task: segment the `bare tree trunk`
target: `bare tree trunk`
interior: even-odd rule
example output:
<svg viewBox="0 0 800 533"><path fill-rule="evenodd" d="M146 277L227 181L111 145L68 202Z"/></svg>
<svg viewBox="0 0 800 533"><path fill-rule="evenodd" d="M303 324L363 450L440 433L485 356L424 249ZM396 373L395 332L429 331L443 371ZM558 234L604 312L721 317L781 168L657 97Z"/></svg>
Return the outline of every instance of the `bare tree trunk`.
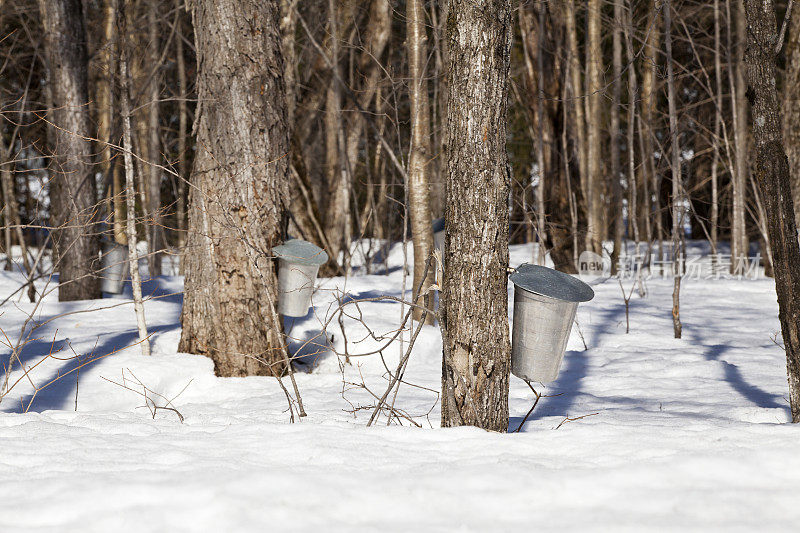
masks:
<svg viewBox="0 0 800 533"><path fill-rule="evenodd" d="M790 27L786 35L786 68L783 86L783 132L787 154L790 166L790 182L795 209L795 215L796 225L800 226L800 8L795 1Z"/></svg>
<svg viewBox="0 0 800 533"><path fill-rule="evenodd" d="M616 272L621 251L624 232L624 216L623 195L620 171L620 151L621 147L620 116L622 80L622 45L621 28L623 24L622 7L622 0L613 0L614 17L612 30L613 78L610 124L611 141L610 145L611 169L611 181L610 186L612 194L612 208L614 224L613 239L613 248L611 258L612 273Z"/></svg>
<svg viewBox="0 0 800 533"><path fill-rule="evenodd" d="M154 69L148 81L148 136L147 136L149 160L147 179L149 221L150 243L149 255L150 277L161 275L162 251L165 244L162 212L161 193L161 170L156 166L160 161L159 112L160 106L159 99L161 75L159 64L159 53L158 0L149 0L147 19L149 40L148 45L148 53L150 69Z"/></svg>
<svg viewBox="0 0 800 533"><path fill-rule="evenodd" d="M432 159L429 100L426 74L427 48L427 38L425 20L425 13L422 0L408 0L406 4L407 14L407 37L406 41L410 74L409 78L411 110L411 141L409 159L408 186L409 210L414 251L413 300L417 303L419 296L417 292L420 287L425 291L424 298L418 302L428 308L433 308L433 293L424 290L432 283L434 269L429 269L427 280L424 276L426 263L432 252L433 240L429 178ZM413 313L416 320L422 317L422 309L416 308ZM427 313L427 322L433 323L433 313Z"/></svg>
<svg viewBox="0 0 800 533"><path fill-rule="evenodd" d="M281 0L280 26L282 41L282 47L284 58L284 76L286 89L287 111L287 121L292 129L295 123L296 93L297 78L296 74L298 66L297 61L297 53L295 47L295 34L297 26L297 5L300 0Z"/></svg>
<svg viewBox="0 0 800 533"><path fill-rule="evenodd" d="M720 51L721 43L721 29L719 0L714 0L714 58L715 80L716 89L714 98L715 104L715 116L711 178L712 192L710 220L710 237L713 269L717 268L719 214L719 197L718 170L720 163L720 139L722 120L722 108L723 104L721 55Z"/></svg>
<svg viewBox="0 0 800 533"><path fill-rule="evenodd" d="M533 142L537 172L537 183L532 187L535 204L535 227L527 203L528 182L531 179L527 177L521 188L523 213L527 227L530 223L531 236L535 235L536 246L536 255L532 258L537 264L545 265L547 236L546 229L545 192L547 184L547 174L552 171L548 166L545 155L545 138L548 134L549 125L545 120L545 112L546 98L544 89L545 79L544 61L545 5L540 3L530 6L534 9L527 9L521 5L519 9L519 22L522 41L526 78L526 84L529 88L529 95L532 103L528 105L534 113L535 121L530 128ZM535 8L536 19L533 18Z"/></svg>
<svg viewBox="0 0 800 533"><path fill-rule="evenodd" d="M224 376L279 373L285 369L286 350L276 309L277 285L275 262L271 260L271 248L280 240L284 206L288 200L288 160L289 140L277 4L258 0L196 0L193 7L198 73L198 106L195 122L198 149L194 161L191 182L189 231L186 255L186 276L180 351L205 354L214 360L216 372ZM262 366L255 357L269 364Z"/></svg>
<svg viewBox="0 0 800 533"><path fill-rule="evenodd" d="M567 79L569 84L571 101L570 105L573 117L579 173L579 180L584 198L588 198L587 186L588 182L587 171L586 136L583 85L581 81L581 65L576 26L575 0L564 0L564 15L566 23L566 33L569 75Z"/></svg>
<svg viewBox="0 0 800 533"><path fill-rule="evenodd" d="M601 148L602 144L601 132L602 120L602 93L603 89L601 75L603 71L603 61L601 35L601 20L603 0L588 0L587 19L586 80L587 134L587 177L586 195L588 229L587 233L586 248L598 254L602 252L605 218L603 214L605 210L603 198L603 182L601 175L603 169Z"/></svg>
<svg viewBox="0 0 800 533"><path fill-rule="evenodd" d="M97 212L95 183L91 170L91 132L88 105L88 67L83 13L80 0L38 0L45 34L45 45L53 105L51 116L56 127L49 129L53 136L50 143L54 151L50 168L51 201L56 217L54 242L59 260L59 301L100 298L99 280L94 274L99 255L99 245L95 225Z"/></svg>
<svg viewBox="0 0 800 533"><path fill-rule="evenodd" d="M793 422L800 422L800 257L790 185L790 170L781 135L781 110L775 83L776 75L776 23L774 5L771 0L746 0L747 42L745 61L749 92L752 96L753 123L752 128L756 154L755 174L758 182L769 224L769 233L774 261L773 265L779 309L779 316L787 359L790 404Z"/></svg>
<svg viewBox="0 0 800 533"><path fill-rule="evenodd" d="M370 7L365 38L365 50L360 55L358 70L364 77L363 88L356 97L357 103L356 108L363 110L369 109L375 96L384 71L380 62L391 36L392 11L390 3L386 0L375 0ZM351 217L360 237L364 236L365 229L361 225L361 219L353 190L355 183L354 173L362 156L362 143L366 122L364 113L357 111L349 114L348 118L344 122L347 133L345 145L347 158L348 185L352 204ZM412 110L412 142L413 140L413 108ZM368 201L364 203L365 208L369 205Z"/></svg>
<svg viewBox="0 0 800 533"><path fill-rule="evenodd" d="M113 152L111 146L113 131L113 109L114 101L113 92L114 74L116 70L117 35L116 26L117 0L103 0L102 8L103 14L103 43L99 52L100 58L100 70L97 85L98 137L101 144L99 150L102 172L111 183L109 205L109 211L112 216L113 237L116 242L123 245L127 243L125 224L124 206L125 200L118 168L113 159Z"/></svg>
<svg viewBox="0 0 800 533"><path fill-rule="evenodd" d="M663 235L661 208L659 199L658 180L656 169L654 144L653 140L655 136L656 84L658 65L658 51L660 47L660 10L654 0L652 4L651 15L648 20L648 34L645 41L642 62L642 79L640 131L642 150L641 180L642 187L641 218L642 224L648 242L659 239L658 246L661 250L660 240Z"/></svg>
<svg viewBox="0 0 800 533"><path fill-rule="evenodd" d="M464 0L450 0L447 28L448 53L447 178L447 203L443 295L443 367L442 426L476 425L492 431L506 431L508 426L508 398L510 363L510 348L507 308L508 226L508 199L510 180L507 167L505 118L510 55L513 32L510 0L489 0L478 5Z"/></svg>
<svg viewBox="0 0 800 533"><path fill-rule="evenodd" d="M544 114L545 106L544 77L545 73L543 57L544 53L545 11L545 4L540 2L537 7L538 25L536 33L537 86L537 118L539 129L538 135L536 135L536 147L538 171L538 183L536 189L536 212L538 248L537 263L541 265L545 265L547 235L546 228L545 193L548 168L545 156L545 135Z"/></svg>
<svg viewBox="0 0 800 533"><path fill-rule="evenodd" d="M31 266L29 261L27 244L24 237L23 230L16 198L14 179L10 160L11 150L5 146L2 131L0 131L0 166L0 179L5 205L4 213L9 237L7 241L8 248L6 266L12 265L12 261L10 233L10 226L14 225L14 231L20 246L23 266L27 275L31 277ZM35 302L35 289L32 283L28 287L28 295L30 302Z"/></svg>
<svg viewBox="0 0 800 533"><path fill-rule="evenodd" d="M121 88L120 93L123 128L124 163L126 182L125 196L128 212L134 214L135 206L134 168L132 155L131 112L130 99L129 48L125 42L120 47L120 70ZM135 220L135 216L128 216L126 225L128 245L128 259L130 267L132 290L140 344L143 356L149 356L151 353L142 297L141 280L139 270ZM129 0L122 0L122 6L118 19L119 35L127 39L128 33L127 4Z"/></svg>
<svg viewBox="0 0 800 533"><path fill-rule="evenodd" d="M178 168L177 207L176 211L177 221L179 259L180 263L179 268L180 274L184 273L186 234L186 196L188 175L187 170L187 161L188 157L187 146L188 112L187 100L188 94L183 39L183 16L177 19L178 26L176 30L177 34L175 39L178 87L179 98L178 105L179 120L178 131ZM175 0L175 9L183 9L183 0Z"/></svg>
<svg viewBox="0 0 800 533"><path fill-rule="evenodd" d="M680 152L678 137L678 126L672 49L671 21L672 17L671 0L665 0L663 6L665 48L666 54L668 92L669 126L671 145L672 203L673 277L674 281L672 314L673 320L674 338L681 338L682 326L680 319L680 291L682 275L682 251L683 214L685 210L682 187Z"/></svg>
<svg viewBox="0 0 800 533"><path fill-rule="evenodd" d="M432 217L437 218L443 216L445 208L444 179L446 162L442 156L444 152L443 145L444 134L442 126L445 120L446 83L444 77L446 50L446 40L443 35L447 17L446 12L447 2L430 2L430 12L434 42L433 46L434 58L433 89L433 141L432 145L436 156L435 168L432 169L430 186Z"/></svg>
<svg viewBox="0 0 800 533"><path fill-rule="evenodd" d="M736 53L731 69L731 89L735 152L735 164L732 185L732 194L733 200L731 228L731 269L734 274L748 255L748 243L745 214L746 210L746 202L745 198L747 178L749 172L748 163L747 116L747 100L745 94L745 76L744 55L747 33L743 0L734 0L736 4L735 22L737 42L734 50L731 43L730 28L728 37L729 50L733 49ZM731 24L730 19L730 9L728 9L729 17L729 29ZM728 8L731 0L727 0Z"/></svg>
<svg viewBox="0 0 800 533"><path fill-rule="evenodd" d="M13 271L12 248L12 239L11 230L13 223L10 211L9 209L2 209L4 237L4 249L6 256L4 267L4 271ZM3 193L5 204L9 203L5 200L5 193ZM0 192L2 192L1 187Z"/></svg>
<svg viewBox="0 0 800 533"><path fill-rule="evenodd" d="M625 21L623 25L625 40L628 80L627 133L626 131L628 168L627 178L629 183L628 197L629 201L628 209L629 225L636 247L637 255L639 250L641 235L640 236L639 186L636 168L635 151L636 129L636 106L639 95L638 83L634 66L635 56L632 39L633 28L632 17L632 2L628 0L625 12Z"/></svg>
<svg viewBox="0 0 800 533"><path fill-rule="evenodd" d="M345 159L347 150L344 144L342 117L342 105L341 84L337 82L339 78L340 44L341 35L339 29L337 1L329 0L328 4L329 16L329 38L331 53L331 59L333 63L331 80L326 96L325 118L326 174L327 179L326 230L330 247L329 254L332 263L339 263L345 270L350 263L350 196L349 175Z"/></svg>

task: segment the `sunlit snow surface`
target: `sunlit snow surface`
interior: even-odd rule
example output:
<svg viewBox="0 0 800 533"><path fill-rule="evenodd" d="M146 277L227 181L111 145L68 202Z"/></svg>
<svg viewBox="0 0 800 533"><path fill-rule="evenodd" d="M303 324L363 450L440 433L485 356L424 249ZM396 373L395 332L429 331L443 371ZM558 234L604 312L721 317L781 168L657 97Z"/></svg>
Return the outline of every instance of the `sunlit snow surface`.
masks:
<svg viewBox="0 0 800 533"><path fill-rule="evenodd" d="M385 367L378 356L356 357L380 346L356 320L345 320L349 364L331 354L308 359L296 378L309 417L290 425L285 396L274 378L215 378L210 359L176 353L179 330L181 277L163 277L145 284L145 294L168 295L145 304L155 355L145 360L134 346L81 369L76 403L75 372L39 393L27 414L20 414L32 390L22 381L0 407L0 532L175 531L519 531L656 530L795 531L800 517L800 427L789 425L784 354L773 340L779 327L773 281L685 280L682 291L683 340L672 339L671 279L649 280L647 297L631 297L630 334L625 335L625 310L620 286L614 279L595 286L596 298L578 309L578 323L588 350L574 328L559 380L544 389L544 397L520 434L498 435L471 428L440 430L436 390L440 389L441 349L438 328L425 326L416 343L405 380L394 403L422 426L366 426L371 410L352 410L375 403L366 391L342 382L364 383L379 395L386 388ZM64 316L40 328L23 353L26 365L33 365L55 345L63 357L75 353L101 355L132 344L137 336L132 305ZM397 244L388 256L389 275L376 274L324 280L315 296L315 313L287 324L295 348L317 333L337 300L401 294L403 251ZM132 374L150 389L170 398L187 388L173 403L185 418L183 424L172 411L158 411L154 420L140 396L101 378L120 382L124 373L129 386ZM399 325L401 310L397 302L360 303L364 321L376 334L388 334ZM60 304L52 293L34 317L39 323L61 313L125 302L124 298ZM0 308L0 326L13 344L31 304L14 299ZM511 430L516 428L532 403L530 391L522 381L511 377ZM76 362L48 360L31 374L40 385L73 367ZM20 285L21 274L0 272L0 301ZM344 337L335 319L327 329L337 350L344 353ZM385 364L394 369L401 349L398 342L384 351ZM512 265L533 257L529 247L512 247Z"/></svg>

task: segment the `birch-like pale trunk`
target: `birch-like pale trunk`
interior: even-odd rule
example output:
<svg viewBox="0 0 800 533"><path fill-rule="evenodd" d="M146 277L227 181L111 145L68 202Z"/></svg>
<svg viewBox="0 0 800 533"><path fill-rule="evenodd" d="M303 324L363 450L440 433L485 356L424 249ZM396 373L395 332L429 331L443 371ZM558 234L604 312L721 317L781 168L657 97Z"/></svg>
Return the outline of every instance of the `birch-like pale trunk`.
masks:
<svg viewBox="0 0 800 533"><path fill-rule="evenodd" d="M135 207L136 193L134 183L133 147L131 130L130 79L128 66L129 56L129 48L124 42L120 48L119 72L121 81L120 101L123 129L124 164L126 185L125 194L128 213L126 228L128 245L128 256L135 313L142 355L149 356L151 352L143 303L140 272L139 271L135 215ZM128 0L121 0L121 8L118 14L118 21L119 35L127 37L127 14Z"/></svg>
<svg viewBox="0 0 800 533"><path fill-rule="evenodd" d="M433 239L430 194L430 171L433 158L431 143L430 113L426 72L426 63L428 59L425 11L422 0L407 0L406 6L407 34L406 43L409 62L409 74L411 113L411 140L408 169L408 199L414 252L413 289L412 295L413 301L432 309L434 303L433 292L425 290L433 283L434 268L428 268L429 276L425 277L425 266L433 250ZM423 313L421 308L415 308L413 314L415 319L419 320ZM428 323L433 323L433 313L426 313ZM421 287L423 294L421 300L418 291Z"/></svg>

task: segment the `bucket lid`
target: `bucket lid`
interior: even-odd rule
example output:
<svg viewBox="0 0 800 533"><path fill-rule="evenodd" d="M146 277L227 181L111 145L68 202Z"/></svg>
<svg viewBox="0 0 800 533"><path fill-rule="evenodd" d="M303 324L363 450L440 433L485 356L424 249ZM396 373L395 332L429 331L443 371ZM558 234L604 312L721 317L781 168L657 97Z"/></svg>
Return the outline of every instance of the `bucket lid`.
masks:
<svg viewBox="0 0 800 533"><path fill-rule="evenodd" d="M322 265L328 261L328 256L325 251L312 243L301 239L291 239L278 246L272 248L273 254L277 257L296 264L311 265Z"/></svg>
<svg viewBox="0 0 800 533"><path fill-rule="evenodd" d="M593 299L594 293L591 287L574 276L543 266L528 264L523 264L518 267L515 272L511 274L509 279L518 287L529 292L563 301L576 302L584 302Z"/></svg>

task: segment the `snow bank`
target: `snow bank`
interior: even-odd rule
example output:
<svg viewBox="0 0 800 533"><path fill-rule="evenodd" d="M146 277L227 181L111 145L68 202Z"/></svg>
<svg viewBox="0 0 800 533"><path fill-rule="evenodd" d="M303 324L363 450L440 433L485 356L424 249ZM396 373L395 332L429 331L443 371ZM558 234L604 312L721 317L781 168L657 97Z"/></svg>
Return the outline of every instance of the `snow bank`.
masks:
<svg viewBox="0 0 800 533"><path fill-rule="evenodd" d="M631 333L626 336L624 303L619 285L613 280L595 286L596 299L580 307L560 378L550 386L521 434L496 435L472 428L438 429L441 343L436 327L425 327L416 344L405 379L395 404L423 427L365 426L374 400L356 382L382 392L401 351L397 342L379 356L358 357L381 346L356 319L345 319L345 336L335 320L327 331L337 351L344 352L346 337L349 363L330 354L307 355L296 377L309 417L290 425L285 396L273 378L216 378L208 358L178 353L181 278L164 276L146 284L144 292L158 297L145 304L155 355L144 360L135 346L136 328L129 292L118 299L59 304L52 293L34 317L39 323L70 311L96 310L63 316L39 328L23 355L28 366L37 363L54 344L66 354L101 355L119 349L38 393L27 413L22 413L33 392L24 382L0 405L1 531L367 531L652 530L793 530L800 516L795 493L800 480L800 429L788 422L784 352L772 341L779 329L773 281L686 280L682 290L683 340L671 338L671 280L649 280L647 297L631 299ZM286 324L295 348L319 333L337 298L357 299L385 294L402 295L402 248L395 245L375 274L323 280L314 300L314 313ZM400 324L400 303L376 302L358 305L371 330L388 335ZM13 343L32 304L15 300L0 309L0 326ZM510 409L513 430L531 405L531 393L522 381L512 378ZM74 362L47 360L32 374L39 385L69 370ZM145 409L142 385L162 404L169 398L184 420L173 411ZM0 300L18 286L20 274L0 272ZM529 246L513 247L512 263L532 256Z"/></svg>

